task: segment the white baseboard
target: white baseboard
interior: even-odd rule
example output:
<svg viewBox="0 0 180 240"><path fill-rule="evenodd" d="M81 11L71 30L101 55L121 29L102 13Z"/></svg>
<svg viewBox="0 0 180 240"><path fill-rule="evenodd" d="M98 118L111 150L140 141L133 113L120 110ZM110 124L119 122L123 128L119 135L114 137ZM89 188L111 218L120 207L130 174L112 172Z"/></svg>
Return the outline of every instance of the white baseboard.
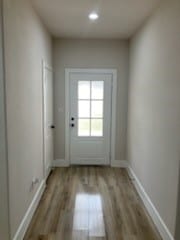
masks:
<svg viewBox="0 0 180 240"><path fill-rule="evenodd" d="M40 185L30 205L20 225L14 237L13 236L13 240L23 240L25 234L31 221L35 211L38 205L43 193L45 189L45 181L43 180Z"/></svg>
<svg viewBox="0 0 180 240"><path fill-rule="evenodd" d="M143 187L141 183L134 172L131 167L128 167L128 173L134 185L142 200L148 212L152 219L160 234L163 240L175 240L161 217L159 213L152 202L150 198Z"/></svg>
<svg viewBox="0 0 180 240"><path fill-rule="evenodd" d="M152 202L142 185L141 183L132 169L132 168L128 167L128 163L127 161L123 161L113 160L111 164L112 167L127 168L129 176L132 180L133 183L143 202L147 210L158 230L163 240L175 240L155 207ZM23 238L25 234L30 223L34 213L38 205L43 193L45 189L45 181L43 180L38 189L31 204L30 205L21 223L13 239L14 240L23 240ZM69 165L68 161L62 160L55 160L53 163L53 167L68 167Z"/></svg>
<svg viewBox="0 0 180 240"><path fill-rule="evenodd" d="M57 159L53 161L52 166L53 167L68 167L69 166L69 162L63 159Z"/></svg>
<svg viewBox="0 0 180 240"><path fill-rule="evenodd" d="M123 168L127 168L128 166L128 162L125 160L113 160L111 163L111 167ZM63 159L57 159L53 161L52 166L53 167L66 167L70 166L69 162Z"/></svg>
<svg viewBox="0 0 180 240"><path fill-rule="evenodd" d="M45 178L44 181L46 182L49 176L52 169L52 163L51 165L47 167L47 170L45 174Z"/></svg>
<svg viewBox="0 0 180 240"><path fill-rule="evenodd" d="M128 166L128 162L125 160L115 160L111 161L111 167L122 168L127 168Z"/></svg>

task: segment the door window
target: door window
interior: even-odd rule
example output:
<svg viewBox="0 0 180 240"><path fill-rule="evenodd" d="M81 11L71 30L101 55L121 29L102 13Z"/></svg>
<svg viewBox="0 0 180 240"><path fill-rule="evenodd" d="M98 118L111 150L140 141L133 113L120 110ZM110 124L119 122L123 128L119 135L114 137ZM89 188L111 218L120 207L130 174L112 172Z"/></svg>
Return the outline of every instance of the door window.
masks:
<svg viewBox="0 0 180 240"><path fill-rule="evenodd" d="M78 81L78 136L81 137L102 137L103 135L103 130L104 108L104 81Z"/></svg>

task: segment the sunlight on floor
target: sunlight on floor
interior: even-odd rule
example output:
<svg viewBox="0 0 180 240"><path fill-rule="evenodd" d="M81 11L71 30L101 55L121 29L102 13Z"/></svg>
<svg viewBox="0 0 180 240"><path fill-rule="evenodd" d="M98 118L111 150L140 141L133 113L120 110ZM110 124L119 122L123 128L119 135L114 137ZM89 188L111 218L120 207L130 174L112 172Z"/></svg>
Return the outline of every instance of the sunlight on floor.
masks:
<svg viewBox="0 0 180 240"><path fill-rule="evenodd" d="M93 194L95 195L89 194L78 194L76 197L73 224L73 229L76 230L80 230L89 231L89 236L92 237L104 237L105 235L105 226L104 222L103 213L102 203L101 196L98 194Z"/></svg>

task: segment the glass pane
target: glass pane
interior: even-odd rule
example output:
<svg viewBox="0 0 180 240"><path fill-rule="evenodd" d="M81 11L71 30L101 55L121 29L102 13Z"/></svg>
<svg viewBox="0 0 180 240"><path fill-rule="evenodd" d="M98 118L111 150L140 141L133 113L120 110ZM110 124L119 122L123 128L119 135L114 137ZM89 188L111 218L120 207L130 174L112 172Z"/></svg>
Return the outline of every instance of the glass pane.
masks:
<svg viewBox="0 0 180 240"><path fill-rule="evenodd" d="M102 81L92 81L92 99L103 99L104 93L104 82Z"/></svg>
<svg viewBox="0 0 180 240"><path fill-rule="evenodd" d="M103 120L101 119L92 119L91 122L91 136L93 136L102 137L103 135Z"/></svg>
<svg viewBox="0 0 180 240"><path fill-rule="evenodd" d="M90 119L79 119L78 122L78 136L90 136Z"/></svg>
<svg viewBox="0 0 180 240"><path fill-rule="evenodd" d="M78 101L78 118L90 118L90 101Z"/></svg>
<svg viewBox="0 0 180 240"><path fill-rule="evenodd" d="M79 81L78 84L78 98L81 99L90 99L90 81Z"/></svg>
<svg viewBox="0 0 180 240"><path fill-rule="evenodd" d="M103 118L103 101L92 101L91 104L91 117L94 118Z"/></svg>

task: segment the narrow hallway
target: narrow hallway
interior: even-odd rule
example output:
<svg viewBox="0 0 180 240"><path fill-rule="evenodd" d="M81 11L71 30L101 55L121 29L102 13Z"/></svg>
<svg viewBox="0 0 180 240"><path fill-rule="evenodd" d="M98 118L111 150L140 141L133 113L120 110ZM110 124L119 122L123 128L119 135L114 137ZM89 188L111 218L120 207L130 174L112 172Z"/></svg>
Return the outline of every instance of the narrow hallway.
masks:
<svg viewBox="0 0 180 240"><path fill-rule="evenodd" d="M0 165L0 240L170 240L180 240L180 95L180 0L90 0L0 0Z"/></svg>

